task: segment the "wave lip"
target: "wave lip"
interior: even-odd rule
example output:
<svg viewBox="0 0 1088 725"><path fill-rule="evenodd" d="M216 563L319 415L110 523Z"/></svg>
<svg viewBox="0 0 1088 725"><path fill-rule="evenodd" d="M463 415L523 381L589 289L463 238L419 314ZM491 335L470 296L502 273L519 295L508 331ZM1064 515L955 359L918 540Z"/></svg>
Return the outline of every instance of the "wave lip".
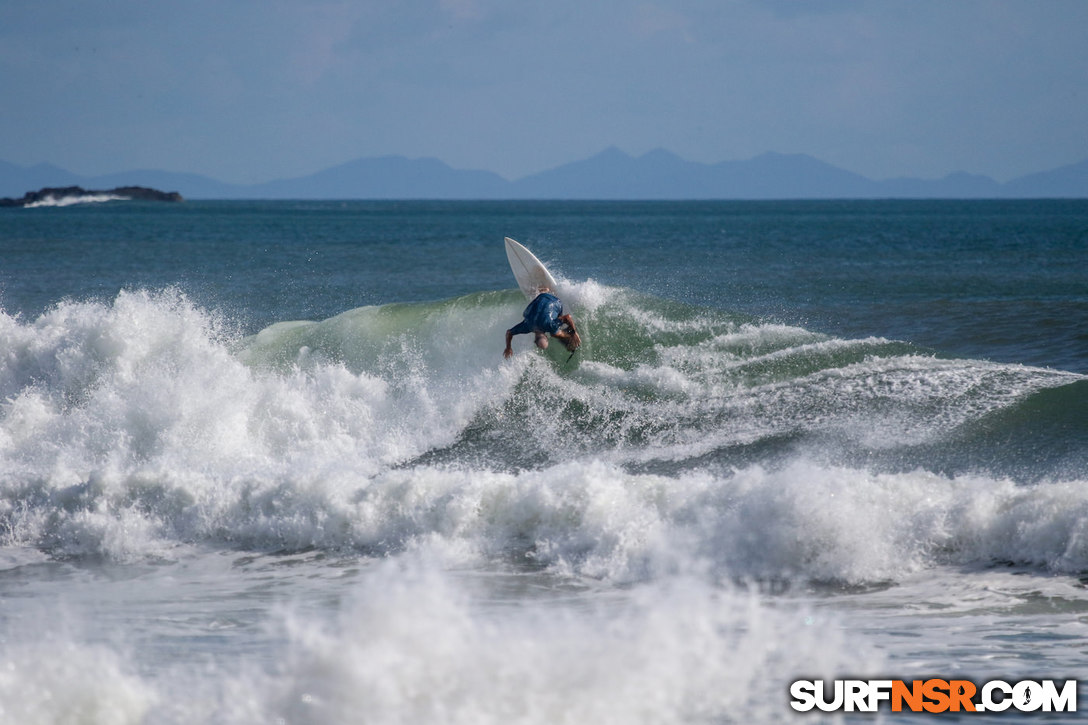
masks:
<svg viewBox="0 0 1088 725"><path fill-rule="evenodd" d="M47 196L40 200L26 204L23 208L60 207L65 207L79 204L98 203L113 201L126 201L132 198L113 194L84 194L86 195L64 196Z"/></svg>
<svg viewBox="0 0 1088 725"><path fill-rule="evenodd" d="M48 187L35 191L28 192L18 199L0 198L0 207L20 207L25 208L48 207L61 207L79 204L137 200L144 201L171 202L183 202L183 197L177 192L165 192L141 186L122 186L109 190L87 190L76 185L66 187Z"/></svg>

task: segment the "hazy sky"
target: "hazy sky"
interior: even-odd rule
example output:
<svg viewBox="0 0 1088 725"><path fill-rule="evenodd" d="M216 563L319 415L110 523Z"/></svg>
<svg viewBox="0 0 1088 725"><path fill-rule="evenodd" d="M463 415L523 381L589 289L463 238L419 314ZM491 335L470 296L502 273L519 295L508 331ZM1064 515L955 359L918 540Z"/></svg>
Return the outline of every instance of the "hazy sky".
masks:
<svg viewBox="0 0 1088 725"><path fill-rule="evenodd" d="M47 161L87 175L145 167L197 172L240 184L299 175L360 157L392 154L436 157L458 168L489 169L512 179L594 154L612 144L634 155L661 147L702 162L745 159L766 151L805 153L874 178L901 176L937 177L958 169L1002 179L1088 159L1088 1L1082 0L777 0L771 1L685 0L362 0L354 3L293 0L187 0L167 3L144 0L0 0L0 159L24 165Z"/></svg>

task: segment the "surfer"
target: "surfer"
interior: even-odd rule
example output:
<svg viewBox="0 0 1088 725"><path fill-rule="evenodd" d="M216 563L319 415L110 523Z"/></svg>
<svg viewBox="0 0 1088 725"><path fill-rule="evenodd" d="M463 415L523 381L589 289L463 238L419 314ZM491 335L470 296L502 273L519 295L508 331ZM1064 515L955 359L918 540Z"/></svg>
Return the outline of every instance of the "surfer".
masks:
<svg viewBox="0 0 1088 725"><path fill-rule="evenodd" d="M572 316L563 312L563 303L546 287L542 287L525 309L522 321L506 331L504 358L509 358L513 353L511 343L514 335L533 333L537 348L544 349L548 348L548 334L560 340L572 354L581 344Z"/></svg>

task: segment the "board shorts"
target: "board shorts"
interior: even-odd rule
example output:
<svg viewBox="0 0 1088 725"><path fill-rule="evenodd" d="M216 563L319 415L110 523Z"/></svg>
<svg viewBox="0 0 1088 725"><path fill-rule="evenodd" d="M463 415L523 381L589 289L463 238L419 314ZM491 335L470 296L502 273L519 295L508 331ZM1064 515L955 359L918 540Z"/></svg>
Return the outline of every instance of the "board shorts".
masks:
<svg viewBox="0 0 1088 725"><path fill-rule="evenodd" d="M562 323L558 320L563 314L563 306L561 301L555 296L549 293L541 293L531 301L524 311L522 321L508 331L514 335L539 332L554 334L559 330Z"/></svg>

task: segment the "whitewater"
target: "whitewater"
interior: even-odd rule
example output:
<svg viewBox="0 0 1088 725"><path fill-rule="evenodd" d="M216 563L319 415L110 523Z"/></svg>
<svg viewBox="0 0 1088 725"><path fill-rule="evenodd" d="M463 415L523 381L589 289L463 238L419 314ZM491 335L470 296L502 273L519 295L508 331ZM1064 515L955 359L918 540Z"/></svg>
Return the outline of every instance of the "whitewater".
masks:
<svg viewBox="0 0 1088 725"><path fill-rule="evenodd" d="M228 304L164 261L159 285L139 283L100 294L61 294L36 308L9 277L0 321L0 723L779 722L800 717L788 709L788 683L800 678L963 676L971 680L1077 677L1088 655L1088 376L1076 370L942 352L873 325L865 336L824 329L790 315L754 314L750 304L711 305L695 294L668 295L668 286L622 284L638 271L635 261L612 280L572 274L577 248L553 241L564 252L560 293L587 340L572 361L557 347L543 354L519 337L511 361L501 357L503 332L519 319L524 299L511 282L428 296L416 290L300 320L269 301ZM122 210L38 209L21 214L93 213L124 230L142 226L153 212L139 204L134 221ZM669 208L669 228L687 230L706 210ZM373 274L393 275L411 259L389 249ZM593 228L599 209L569 211L574 229ZM326 223L343 223L332 203L321 210ZM465 204L464 223L479 225L478 208ZM311 208L291 223L312 229ZM271 221L285 207L258 209ZM1083 295L1060 303L1083 310Z"/></svg>

